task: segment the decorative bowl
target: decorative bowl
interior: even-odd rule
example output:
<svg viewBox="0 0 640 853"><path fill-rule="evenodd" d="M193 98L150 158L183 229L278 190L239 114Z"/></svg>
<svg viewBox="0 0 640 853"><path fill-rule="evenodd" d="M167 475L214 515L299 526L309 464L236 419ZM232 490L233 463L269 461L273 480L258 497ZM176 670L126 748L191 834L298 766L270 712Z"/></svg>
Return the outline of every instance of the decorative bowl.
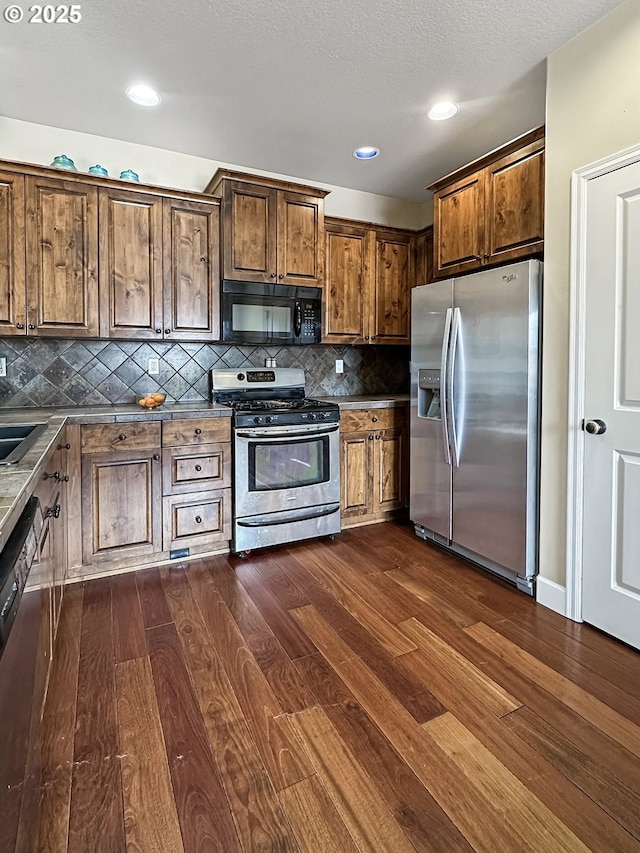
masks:
<svg viewBox="0 0 640 853"><path fill-rule="evenodd" d="M154 392L137 398L138 405L146 409L154 409L159 407L165 402L166 394L159 392Z"/></svg>

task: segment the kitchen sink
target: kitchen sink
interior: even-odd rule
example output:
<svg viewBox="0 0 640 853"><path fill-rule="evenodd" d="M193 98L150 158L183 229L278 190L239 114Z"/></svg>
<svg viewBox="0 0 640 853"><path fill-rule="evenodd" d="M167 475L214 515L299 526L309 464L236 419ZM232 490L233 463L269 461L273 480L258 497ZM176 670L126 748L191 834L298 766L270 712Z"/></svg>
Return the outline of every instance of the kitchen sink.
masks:
<svg viewBox="0 0 640 853"><path fill-rule="evenodd" d="M19 425L0 425L0 465L6 466L18 463L46 428L46 424L21 424Z"/></svg>

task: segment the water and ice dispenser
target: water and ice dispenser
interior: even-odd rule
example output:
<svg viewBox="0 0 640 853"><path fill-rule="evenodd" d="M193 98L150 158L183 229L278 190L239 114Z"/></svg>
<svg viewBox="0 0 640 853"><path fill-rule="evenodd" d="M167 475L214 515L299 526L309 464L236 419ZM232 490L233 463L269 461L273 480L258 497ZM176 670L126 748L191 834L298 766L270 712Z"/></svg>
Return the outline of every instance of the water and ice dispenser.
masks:
<svg viewBox="0 0 640 853"><path fill-rule="evenodd" d="M418 369L418 398L417 411L418 417L439 420L441 419L441 394L440 383L441 373L440 369Z"/></svg>

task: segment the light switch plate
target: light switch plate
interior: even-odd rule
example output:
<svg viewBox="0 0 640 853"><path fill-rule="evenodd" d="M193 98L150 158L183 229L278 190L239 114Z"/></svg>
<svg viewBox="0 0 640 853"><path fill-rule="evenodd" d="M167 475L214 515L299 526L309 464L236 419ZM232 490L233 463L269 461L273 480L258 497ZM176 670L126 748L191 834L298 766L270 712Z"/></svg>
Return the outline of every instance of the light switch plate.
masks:
<svg viewBox="0 0 640 853"><path fill-rule="evenodd" d="M6 362L6 357L0 357L0 377L6 377L7 373Z"/></svg>
<svg viewBox="0 0 640 853"><path fill-rule="evenodd" d="M344 372L344 360L342 359L336 359L335 364L335 370L336 374L343 374Z"/></svg>
<svg viewBox="0 0 640 853"><path fill-rule="evenodd" d="M160 371L159 366L159 358L149 358L148 363L148 375L159 375Z"/></svg>

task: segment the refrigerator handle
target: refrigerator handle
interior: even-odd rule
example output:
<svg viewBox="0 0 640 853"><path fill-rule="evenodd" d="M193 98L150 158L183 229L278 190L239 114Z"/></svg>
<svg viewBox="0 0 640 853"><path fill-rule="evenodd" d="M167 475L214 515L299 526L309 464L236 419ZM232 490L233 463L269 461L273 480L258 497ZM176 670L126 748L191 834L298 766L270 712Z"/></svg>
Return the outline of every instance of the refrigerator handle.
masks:
<svg viewBox="0 0 640 853"><path fill-rule="evenodd" d="M452 315L452 308L447 308L445 318L445 325L442 345L441 360L441 380L440 384L441 402L441 420L445 458L447 464L451 464L451 457L449 431L449 415L448 392L447 380L448 374L448 357L451 333Z"/></svg>
<svg viewBox="0 0 640 853"><path fill-rule="evenodd" d="M453 311L453 319L451 331L451 339L448 354L448 362L446 372L447 388L446 393L446 397L448 404L448 418L450 426L450 441L452 457L452 463L455 467L459 467L460 461L454 402L454 389L457 345L461 322L460 308L456 307Z"/></svg>

